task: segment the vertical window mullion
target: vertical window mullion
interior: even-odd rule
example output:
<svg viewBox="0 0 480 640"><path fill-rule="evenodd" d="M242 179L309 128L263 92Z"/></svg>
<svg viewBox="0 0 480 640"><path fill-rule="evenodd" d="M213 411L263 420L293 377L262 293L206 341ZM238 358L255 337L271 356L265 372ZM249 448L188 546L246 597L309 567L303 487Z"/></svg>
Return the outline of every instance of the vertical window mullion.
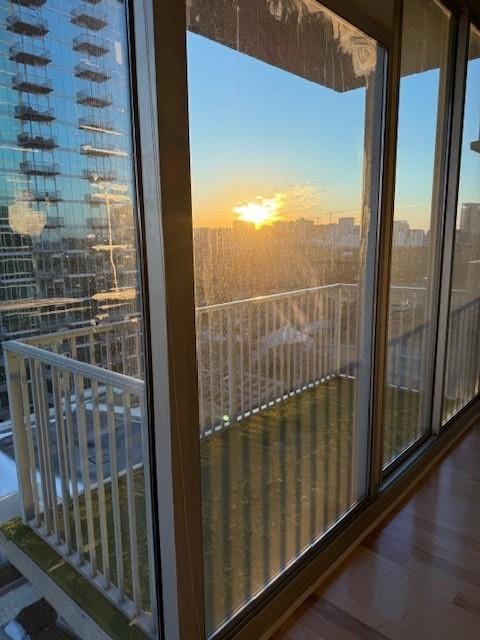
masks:
<svg viewBox="0 0 480 640"><path fill-rule="evenodd" d="M390 272L394 209L399 93L402 36L403 6L402 0L397 0L395 5L394 32L387 63L386 117L385 123L381 210L379 224L375 325L372 393L371 434L370 495L377 493L382 482L383 437L384 411L384 387L386 376L388 329L390 286Z"/></svg>
<svg viewBox="0 0 480 640"><path fill-rule="evenodd" d="M139 131L142 177L144 240L146 259L149 327L150 331L150 378L147 383L152 409L152 456L156 473L154 496L156 515L156 538L161 566L157 568L157 584L161 583L163 637L167 640L201 640L204 636L201 518L200 499L200 463L198 429L198 405L193 288L193 258L190 189L185 40L185 6L174 0L159 3L152 0L133 0Z"/></svg>

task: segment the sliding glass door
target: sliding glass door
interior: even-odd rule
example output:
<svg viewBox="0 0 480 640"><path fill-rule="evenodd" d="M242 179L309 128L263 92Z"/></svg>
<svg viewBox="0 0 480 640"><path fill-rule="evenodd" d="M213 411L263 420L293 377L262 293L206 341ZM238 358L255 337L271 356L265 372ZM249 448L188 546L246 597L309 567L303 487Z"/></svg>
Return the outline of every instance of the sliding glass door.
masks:
<svg viewBox="0 0 480 640"><path fill-rule="evenodd" d="M385 402L383 462L386 467L429 430L432 392L432 360L434 351L437 285L443 205L442 168L445 151L446 86L451 22L450 13L436 0L405 0L403 15L397 158L392 247Z"/></svg>
<svg viewBox="0 0 480 640"><path fill-rule="evenodd" d="M447 421L474 398L479 391L480 363L480 153L480 31L473 26L470 30L461 158L454 254L450 300L449 331L444 387L443 422Z"/></svg>
<svg viewBox="0 0 480 640"><path fill-rule="evenodd" d="M369 362L374 264L382 122L383 49L377 43L315 2L272 3L222 2L213 0L188 3L188 70L198 368L202 478L204 566L206 622L209 635L276 578L365 495L367 481Z"/></svg>

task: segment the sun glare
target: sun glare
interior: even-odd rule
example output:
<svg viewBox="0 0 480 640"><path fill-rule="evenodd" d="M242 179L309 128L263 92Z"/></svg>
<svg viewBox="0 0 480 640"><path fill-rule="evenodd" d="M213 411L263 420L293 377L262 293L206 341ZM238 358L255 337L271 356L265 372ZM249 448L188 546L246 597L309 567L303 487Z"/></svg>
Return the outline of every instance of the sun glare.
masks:
<svg viewBox="0 0 480 640"><path fill-rule="evenodd" d="M232 211L237 215L239 220L253 224L256 230L263 226L272 224L280 219L279 212L281 205L279 198L275 196L269 199L259 197L252 201L233 207Z"/></svg>

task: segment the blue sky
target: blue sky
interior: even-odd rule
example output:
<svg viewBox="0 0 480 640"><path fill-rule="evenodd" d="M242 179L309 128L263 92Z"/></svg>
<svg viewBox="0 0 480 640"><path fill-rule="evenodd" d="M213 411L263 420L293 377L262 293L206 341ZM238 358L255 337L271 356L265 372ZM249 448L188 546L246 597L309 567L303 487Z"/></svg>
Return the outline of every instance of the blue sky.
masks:
<svg viewBox="0 0 480 640"><path fill-rule="evenodd" d="M287 218L312 217L327 222L342 215L358 215L361 209L365 88L339 93L274 67L190 32L188 38L190 133L194 221L196 226L230 226L235 217L231 210L234 206L259 198L270 198L279 193L286 195L282 215ZM429 228L439 72L430 71L402 79L399 131L396 218L410 221L412 227ZM471 65L469 83L477 109L467 109L465 125L466 137L469 141L478 137L478 110L480 86L479 61ZM477 170L465 161L465 199L480 200Z"/></svg>

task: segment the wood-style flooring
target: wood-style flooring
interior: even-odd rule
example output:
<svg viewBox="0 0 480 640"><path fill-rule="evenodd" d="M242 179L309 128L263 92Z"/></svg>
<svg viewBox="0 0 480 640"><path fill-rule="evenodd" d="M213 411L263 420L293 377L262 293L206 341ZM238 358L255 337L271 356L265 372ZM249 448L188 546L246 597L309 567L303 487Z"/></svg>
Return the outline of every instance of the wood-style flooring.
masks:
<svg viewBox="0 0 480 640"><path fill-rule="evenodd" d="M281 640L480 640L480 422L467 435L427 477L401 507L360 545L327 583L311 596L272 638Z"/></svg>

